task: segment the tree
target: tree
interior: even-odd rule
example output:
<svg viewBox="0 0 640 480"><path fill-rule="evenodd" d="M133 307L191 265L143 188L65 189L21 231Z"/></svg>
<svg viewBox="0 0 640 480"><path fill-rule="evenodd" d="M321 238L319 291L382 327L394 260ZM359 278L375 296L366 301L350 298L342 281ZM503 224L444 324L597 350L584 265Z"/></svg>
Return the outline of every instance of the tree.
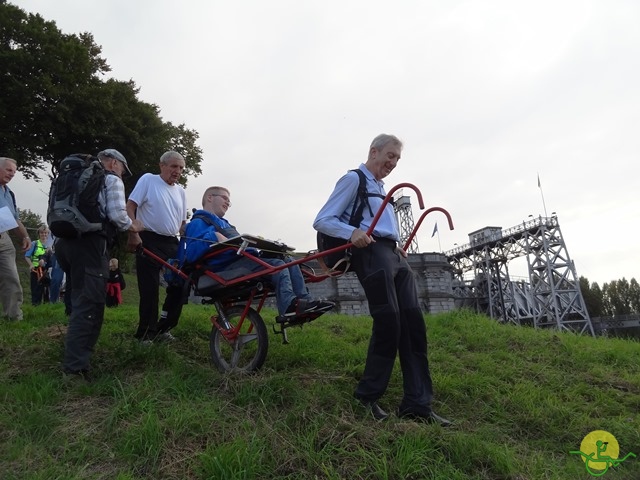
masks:
<svg viewBox="0 0 640 480"><path fill-rule="evenodd" d="M597 317L602 315L602 293L597 283L590 284L588 278L580 276L579 281L579 285L585 304L588 313L590 317Z"/></svg>
<svg viewBox="0 0 640 480"><path fill-rule="evenodd" d="M603 294L597 282L593 282L590 289L591 295L591 310L588 309L590 316L597 317L603 316L604 314Z"/></svg>
<svg viewBox="0 0 640 480"><path fill-rule="evenodd" d="M18 215L21 222L22 222L32 238L33 238L35 234L37 239L37 229L41 226L45 224L40 215L35 213L28 209L20 209Z"/></svg>
<svg viewBox="0 0 640 480"><path fill-rule="evenodd" d="M603 296L604 310L606 315L625 315L633 313L634 309L633 305L636 301L634 298L635 288L632 290L628 281L623 277L622 279L603 284ZM638 283L632 278L634 285Z"/></svg>
<svg viewBox="0 0 640 480"><path fill-rule="evenodd" d="M629 287L630 304L631 312L636 314L640 314L640 285L635 278L632 278L629 283L630 289Z"/></svg>
<svg viewBox="0 0 640 480"><path fill-rule="evenodd" d="M185 156L186 166L182 183L186 184L188 176L201 174L202 151L196 144L198 133L188 129L182 124L177 127L161 120L158 106L140 101L137 97L139 90L132 81L100 80L110 69L91 33L64 35L52 21L47 21L37 14L29 14L4 0L0 0L0 74L2 89L0 100L0 141L5 155L18 159L21 172L28 178L39 178L43 167L50 166L55 169L59 161L70 153L94 153L105 148L116 148L124 153L133 172L139 175L143 172L156 170L159 157L166 150L174 148Z"/></svg>
<svg viewBox="0 0 640 480"><path fill-rule="evenodd" d="M579 282L580 287L589 315L593 317L634 314L640 314L640 286L634 277L628 282L624 277L619 280L614 280L609 283L604 283L602 288L595 282L590 285L588 279L584 277L580 277Z"/></svg>

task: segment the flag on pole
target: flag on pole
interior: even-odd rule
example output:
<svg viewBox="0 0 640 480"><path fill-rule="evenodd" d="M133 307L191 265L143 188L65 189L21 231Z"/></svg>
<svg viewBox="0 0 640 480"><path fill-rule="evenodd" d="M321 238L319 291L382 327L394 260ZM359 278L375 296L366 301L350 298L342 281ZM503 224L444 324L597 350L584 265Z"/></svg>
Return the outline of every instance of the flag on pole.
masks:
<svg viewBox="0 0 640 480"><path fill-rule="evenodd" d="M539 172L537 178L538 188L541 188L541 184L539 174Z"/></svg>
<svg viewBox="0 0 640 480"><path fill-rule="evenodd" d="M438 226L436 221L431 238L433 238L438 231Z"/></svg>

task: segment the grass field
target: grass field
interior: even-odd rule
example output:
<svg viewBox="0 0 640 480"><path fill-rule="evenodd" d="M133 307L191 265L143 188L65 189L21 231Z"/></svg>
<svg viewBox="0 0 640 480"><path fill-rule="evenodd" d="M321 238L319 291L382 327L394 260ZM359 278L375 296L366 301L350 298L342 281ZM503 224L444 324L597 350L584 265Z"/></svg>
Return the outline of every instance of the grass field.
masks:
<svg viewBox="0 0 640 480"><path fill-rule="evenodd" d="M174 330L178 342L143 348L131 338L137 324L135 279L128 274L124 306L107 310L105 324L93 359L94 383L64 383L60 368L66 319L62 305L25 306L25 321L0 324L0 479L260 479L592 479L576 452L588 432L605 429L617 438L621 457L630 452L640 455L640 343L632 340L584 337L499 324L487 318L464 311L426 317L429 332L430 362L436 392L435 411L457 423L448 429L395 418L379 423L368 417L351 395L362 372L371 325L370 318L326 315L301 329L290 329L288 346L272 333L265 367L253 376L222 375L210 366L208 345L210 306L186 305L180 325ZM640 458L631 458L606 472L602 478L640 480ZM382 407L392 412L402 397L400 367L396 368L387 394L380 400ZM264 313L269 330L275 313Z"/></svg>

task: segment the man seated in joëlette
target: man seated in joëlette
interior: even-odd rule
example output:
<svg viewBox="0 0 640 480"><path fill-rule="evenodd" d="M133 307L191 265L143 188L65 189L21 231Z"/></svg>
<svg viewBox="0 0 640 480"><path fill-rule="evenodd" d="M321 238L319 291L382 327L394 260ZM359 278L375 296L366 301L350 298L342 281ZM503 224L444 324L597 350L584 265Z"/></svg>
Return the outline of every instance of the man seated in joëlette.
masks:
<svg viewBox="0 0 640 480"><path fill-rule="evenodd" d="M207 189L204 193L202 203L204 209L195 211L191 221L187 224L184 237L187 245L179 250L179 261L191 263L202 257L213 243L223 242L240 234L224 217L231 205L230 192L225 187L215 186ZM320 314L330 310L334 307L334 303L320 300L316 300L311 297L305 284L304 278L298 265L294 265L284 268L270 275L275 287L277 307L280 317L294 317L312 313ZM264 269L264 266L251 259L229 250L213 256L206 262L217 273L235 269L242 269L249 272L256 272ZM276 258L260 258L266 263L273 266L281 266L286 264L288 259Z"/></svg>

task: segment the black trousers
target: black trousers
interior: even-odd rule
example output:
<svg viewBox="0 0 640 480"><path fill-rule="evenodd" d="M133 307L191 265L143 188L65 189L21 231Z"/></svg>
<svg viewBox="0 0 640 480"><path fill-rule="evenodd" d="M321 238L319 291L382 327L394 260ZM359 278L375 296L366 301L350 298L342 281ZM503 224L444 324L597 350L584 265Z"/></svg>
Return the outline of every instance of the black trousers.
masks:
<svg viewBox="0 0 640 480"><path fill-rule="evenodd" d="M31 270L30 275L30 286L32 302L34 306L49 302L48 289L45 292L45 287L38 278L38 274Z"/></svg>
<svg viewBox="0 0 640 480"><path fill-rule="evenodd" d="M77 239L57 239L56 244L56 254L59 262L66 275L67 286L71 286L71 302L72 308L65 340L65 350L63 364L65 371L89 370L90 366L90 359L100 334L104 316L106 284L108 277L108 255L106 238L98 234L90 234Z"/></svg>
<svg viewBox="0 0 640 480"><path fill-rule="evenodd" d="M138 255L136 259L136 264L139 294L140 298L139 307L139 324L135 336L139 339L152 339L160 333L166 332L177 325L182 309L182 287L167 286L165 300L162 308L163 316L159 320L159 296L161 264L149 257ZM160 235L149 231L140 232L143 246L164 260L171 258L176 258L179 241L176 237Z"/></svg>
<svg viewBox="0 0 640 480"><path fill-rule="evenodd" d="M365 292L373 321L372 332L364 372L355 392L356 397L365 401L377 401L386 391L394 366L396 355L399 355L403 378L404 395L400 405L400 410L426 414L430 411L433 392L427 354L426 326L419 302L415 277L405 258L395 252L396 242L379 238L366 248L352 248L352 266Z"/></svg>

